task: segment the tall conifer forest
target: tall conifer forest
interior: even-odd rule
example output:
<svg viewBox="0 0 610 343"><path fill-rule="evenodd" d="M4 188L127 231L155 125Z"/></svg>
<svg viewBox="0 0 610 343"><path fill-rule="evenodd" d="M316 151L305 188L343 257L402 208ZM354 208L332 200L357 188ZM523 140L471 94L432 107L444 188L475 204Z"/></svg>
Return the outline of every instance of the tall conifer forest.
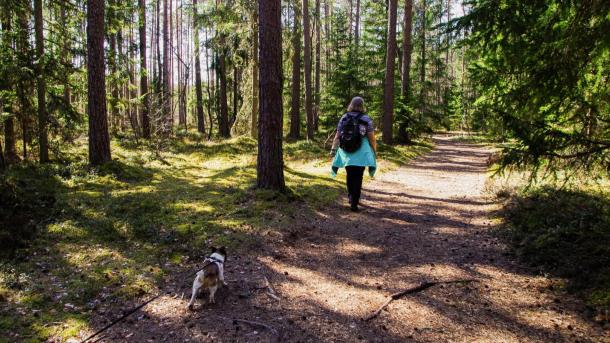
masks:
<svg viewBox="0 0 610 343"><path fill-rule="evenodd" d="M610 293L610 0L0 0L0 342L81 341L100 330L90 341L252 341L258 334L261 341L486 341L593 341L607 334ZM330 176L338 122L356 96L364 98L365 111L374 123L377 175L365 173L362 213L349 215L344 210L345 172ZM228 290L219 290L219 305L203 305L226 324L219 330L196 322L180 301L191 294L192 269L200 268L211 246L228 248ZM472 315L455 299L484 306L482 292L505 287L482 279L500 277L489 270L509 273L509 291L529 292L518 277L527 278L550 295L537 303L524 303L539 296L523 292L519 309L493 297L475 317L496 331L487 337L462 319ZM506 319L523 307L542 309L546 300L558 306L555 333L538 319ZM412 319L400 298L422 300L422 295L447 299ZM420 277L388 280L380 266L372 265L371 273L357 274L375 260L387 260L400 274ZM516 276L512 263L524 265L538 272ZM429 321L431 311L447 314L444 323ZM166 304L164 317L144 309ZM129 310L158 294L150 304L126 315ZM330 257L334 269L324 270L325 257ZM354 307L345 307L354 291ZM485 310L502 315L487 318ZM288 303L304 310L287 310Z"/></svg>

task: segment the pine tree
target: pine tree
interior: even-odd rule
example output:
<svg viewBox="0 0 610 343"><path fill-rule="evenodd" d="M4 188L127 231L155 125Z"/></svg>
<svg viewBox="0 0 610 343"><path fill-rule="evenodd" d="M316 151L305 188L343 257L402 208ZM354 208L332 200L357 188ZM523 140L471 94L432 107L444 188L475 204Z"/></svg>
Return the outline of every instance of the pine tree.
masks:
<svg viewBox="0 0 610 343"><path fill-rule="evenodd" d="M283 168L282 145L283 108L282 103L282 50L281 27L281 0L258 0L259 11L260 61L260 105L258 151L257 168L257 187L262 188L283 191L285 187Z"/></svg>
<svg viewBox="0 0 610 343"><path fill-rule="evenodd" d="M290 131L288 137L293 140L296 140L300 138L300 128L301 122L300 115L301 85L301 36L299 31L300 19L298 4L295 1L294 8L294 13L292 37L292 71L291 94L290 126Z"/></svg>
<svg viewBox="0 0 610 343"><path fill-rule="evenodd" d="M89 126L89 162L93 165L99 165L107 162L111 160L111 156L108 129L106 106L106 93L105 74L104 51L104 0L89 0L87 4L87 60L88 82L88 104Z"/></svg>
<svg viewBox="0 0 610 343"><path fill-rule="evenodd" d="M141 116L142 134L144 138L150 138L151 131L150 124L150 101L148 87L148 72L146 58L146 5L145 0L138 0L139 26L139 41L140 63L140 95L142 98Z"/></svg>
<svg viewBox="0 0 610 343"><path fill-rule="evenodd" d="M37 86L38 114L38 123L39 157L40 163L44 163L49 162L48 147L48 118L46 106L46 81L44 71L44 59L45 61L44 50L43 19L42 0L34 0L35 26L35 32L36 54L37 62L36 66Z"/></svg>
<svg viewBox="0 0 610 343"><path fill-rule="evenodd" d="M385 82L384 86L383 117L383 142L386 144L392 144L393 138L393 123L394 101L394 77L395 67L396 45L396 33L397 11L397 0L389 0L388 15L388 30L387 39L386 62Z"/></svg>
<svg viewBox="0 0 610 343"><path fill-rule="evenodd" d="M308 0L303 0L302 3L303 23L304 57L304 70L305 92L305 107L307 131L307 140L314 140L314 121L312 103L312 95L311 74L312 68L311 55L312 51L311 46L311 32L310 27L309 4Z"/></svg>
<svg viewBox="0 0 610 343"><path fill-rule="evenodd" d="M199 25L199 18L197 6L198 6L197 0L193 0L193 29L195 62L195 87L196 97L196 106L197 128L199 133L205 133L204 117L203 106L203 96L201 76L200 55Z"/></svg>

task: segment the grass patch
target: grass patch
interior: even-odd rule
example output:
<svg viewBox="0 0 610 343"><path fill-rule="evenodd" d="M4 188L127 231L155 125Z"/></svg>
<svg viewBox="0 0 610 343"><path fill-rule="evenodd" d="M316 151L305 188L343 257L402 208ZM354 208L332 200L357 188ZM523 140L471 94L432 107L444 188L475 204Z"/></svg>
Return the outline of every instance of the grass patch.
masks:
<svg viewBox="0 0 610 343"><path fill-rule="evenodd" d="M21 230L29 233L19 238L20 245L0 263L0 341L44 341L51 337L62 338L73 336L86 327L91 312L105 303L104 299L128 300L154 292L161 287L169 272L184 265L189 258L202 258L210 245L225 245L231 250L251 250L262 242L260 232L294 227L295 214L320 208L334 201L344 190L342 179L330 179L330 157L322 142L297 142L285 144L285 176L289 191L285 194L254 189L257 142L247 137L209 142L197 134L185 133L167 142L163 150L155 153L147 143L139 145L129 140L114 139L112 143L113 162L97 168L87 167L86 142L80 142L70 149L65 150L62 163L43 166L19 166L10 168L2 177L0 198L3 202L0 221L16 225L0 227L0 236L8 247L16 245L5 240ZM408 162L413 157L428 150L431 146L423 144L410 147L380 147L380 163L387 167Z"/></svg>
<svg viewBox="0 0 610 343"><path fill-rule="evenodd" d="M575 186L568 190L547 184L523 189L510 195L510 199L501 213L506 223L499 231L520 258L531 265L538 267L542 272L567 279L567 289L584 298L589 305L604 308L610 307L610 194L598 186ZM508 195L500 191L501 196Z"/></svg>
<svg viewBox="0 0 610 343"><path fill-rule="evenodd" d="M461 143L474 144L485 144L498 143L497 138L493 137L490 135L485 134L481 132L449 132L449 134L453 134L449 140Z"/></svg>

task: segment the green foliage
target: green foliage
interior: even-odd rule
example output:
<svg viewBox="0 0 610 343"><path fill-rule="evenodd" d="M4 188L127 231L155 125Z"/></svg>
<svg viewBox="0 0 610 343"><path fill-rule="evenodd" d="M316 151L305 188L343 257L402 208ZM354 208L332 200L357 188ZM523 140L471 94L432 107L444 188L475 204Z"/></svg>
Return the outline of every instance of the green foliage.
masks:
<svg viewBox="0 0 610 343"><path fill-rule="evenodd" d="M19 245L10 259L4 256L0 265L0 300L7 305L0 307L0 331L4 336L11 332L27 335L42 342L50 337L71 337L87 325L88 311L98 306L94 299L130 299L151 293L162 286L166 275L181 272L188 260L201 258L212 244L229 246L233 252L256 248L269 231L280 231L292 227L307 213L332 203L344 190L343 181L330 178L328 151L321 142L298 142L285 144L287 194L253 189L255 182L256 141L244 136L225 141L207 142L196 132L186 132L168 142L167 149L156 154L128 139L112 141L115 160L95 169L86 164L86 146L80 143L65 150L64 163L41 166L12 166L1 176L0 237L13 239L24 227L9 225L14 217L32 226L27 243ZM386 167L406 162L430 147L388 147L380 145L381 163Z"/></svg>
<svg viewBox="0 0 610 343"><path fill-rule="evenodd" d="M33 238L41 223L55 214L56 199L55 194L60 184L56 178L57 170L51 167L39 167L27 165L12 168L0 176L0 258L6 258L12 256L14 250L25 245L27 241Z"/></svg>
<svg viewBox="0 0 610 343"><path fill-rule="evenodd" d="M459 20L461 28L471 31L467 40L473 55L477 57L470 66L477 96L475 112L490 132L510 141L505 150L503 165L539 166L548 162L549 167L578 167L589 168L601 165L610 172L610 91L608 77L610 70L610 21L606 20L610 9L610 2L602 0L584 2L542 1L515 2L496 0L470 0L471 12Z"/></svg>
<svg viewBox="0 0 610 343"><path fill-rule="evenodd" d="M517 255L526 261L539 267L543 272L569 279L569 289L585 296L591 305L606 307L610 305L610 194L601 192L593 192L585 189L565 190L550 186L534 188L515 198L511 205L503 212L508 224L504 233Z"/></svg>

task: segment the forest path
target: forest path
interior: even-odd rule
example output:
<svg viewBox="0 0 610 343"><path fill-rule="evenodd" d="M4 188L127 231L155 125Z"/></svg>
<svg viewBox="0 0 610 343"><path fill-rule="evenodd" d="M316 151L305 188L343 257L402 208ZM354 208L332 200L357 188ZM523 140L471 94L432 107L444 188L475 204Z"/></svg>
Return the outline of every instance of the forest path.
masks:
<svg viewBox="0 0 610 343"><path fill-rule="evenodd" d="M490 234L491 218L497 205L484 196L484 187L488 176L486 160L491 151L481 145L460 143L447 136L435 136L436 148L430 153L395 171L380 174L378 178L366 184L360 213L353 213L348 210L346 199L309 217L298 218L301 226L288 229L255 254L259 257L230 256L226 269L229 288L220 291L216 305L199 305L194 313L185 310L191 280L176 280L175 297L167 296L147 306L125 324L120 324L107 332L106 341L237 342L298 341L307 342L595 342L604 340L599 328L584 320L582 304L570 296L559 292L549 279L533 274L512 259L502 244ZM476 278L477 282L438 285L392 302L378 317L367 322L361 320L383 304L390 294L425 282ZM264 323L279 331L276 336L266 328L230 321L231 317ZM269 280L275 296L265 286L265 277Z"/></svg>

